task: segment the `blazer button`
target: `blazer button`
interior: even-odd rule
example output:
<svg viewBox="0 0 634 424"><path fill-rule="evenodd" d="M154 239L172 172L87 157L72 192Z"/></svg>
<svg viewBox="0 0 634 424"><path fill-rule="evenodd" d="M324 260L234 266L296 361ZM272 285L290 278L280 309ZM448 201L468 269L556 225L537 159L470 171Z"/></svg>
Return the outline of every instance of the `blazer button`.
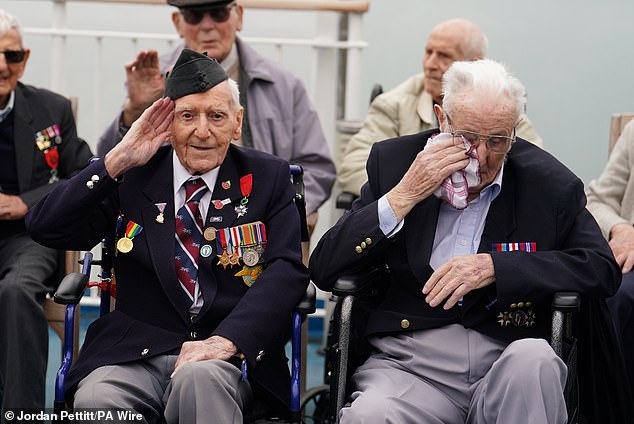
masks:
<svg viewBox="0 0 634 424"><path fill-rule="evenodd" d="M368 245L364 242L361 242L360 245L362 249L365 249L367 246Z"/></svg>
<svg viewBox="0 0 634 424"><path fill-rule="evenodd" d="M409 320L405 319L403 319L400 324L401 326L401 328L406 329L410 327L410 324Z"/></svg>
<svg viewBox="0 0 634 424"><path fill-rule="evenodd" d="M191 340L197 340L198 336L197 332L193 330L191 332L190 330L189 336Z"/></svg>
<svg viewBox="0 0 634 424"><path fill-rule="evenodd" d="M265 356L265 352L263 351L259 351L258 355L257 355L255 360L257 361L255 362L260 362L263 358Z"/></svg>
<svg viewBox="0 0 634 424"><path fill-rule="evenodd" d="M86 187L91 190L94 188L94 182L89 180L89 181L86 182Z"/></svg>
<svg viewBox="0 0 634 424"><path fill-rule="evenodd" d="M360 254L361 252L362 254L363 248L362 250L361 246L357 245L355 248L355 252Z"/></svg>
<svg viewBox="0 0 634 424"><path fill-rule="evenodd" d="M365 239L365 243L368 245L371 245L372 243L372 239L368 237L368 238Z"/></svg>
<svg viewBox="0 0 634 424"><path fill-rule="evenodd" d="M148 348L146 348L142 350L140 354L144 357L148 355L150 351L150 349Z"/></svg>

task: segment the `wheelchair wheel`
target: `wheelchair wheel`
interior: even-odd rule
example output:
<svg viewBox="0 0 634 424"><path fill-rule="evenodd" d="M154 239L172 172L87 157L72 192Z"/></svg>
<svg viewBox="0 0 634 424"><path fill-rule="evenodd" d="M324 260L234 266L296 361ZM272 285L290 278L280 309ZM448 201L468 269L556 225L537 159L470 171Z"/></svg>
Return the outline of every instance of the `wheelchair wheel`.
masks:
<svg viewBox="0 0 634 424"><path fill-rule="evenodd" d="M300 407L301 419L301 423L308 424L331 424L335 422L329 415L330 386L325 384L313 387L306 391L301 397Z"/></svg>

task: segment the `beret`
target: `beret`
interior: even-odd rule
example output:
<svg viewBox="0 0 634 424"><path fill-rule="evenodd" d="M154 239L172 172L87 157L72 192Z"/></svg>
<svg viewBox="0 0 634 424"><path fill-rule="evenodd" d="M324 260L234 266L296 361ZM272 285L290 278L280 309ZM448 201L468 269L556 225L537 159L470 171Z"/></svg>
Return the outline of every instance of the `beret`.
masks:
<svg viewBox="0 0 634 424"><path fill-rule="evenodd" d="M204 54L192 50L185 47L180 54L171 72L168 73L165 83L165 96L174 100L187 95L205 91L228 79L228 77L224 70L216 60L208 57Z"/></svg>

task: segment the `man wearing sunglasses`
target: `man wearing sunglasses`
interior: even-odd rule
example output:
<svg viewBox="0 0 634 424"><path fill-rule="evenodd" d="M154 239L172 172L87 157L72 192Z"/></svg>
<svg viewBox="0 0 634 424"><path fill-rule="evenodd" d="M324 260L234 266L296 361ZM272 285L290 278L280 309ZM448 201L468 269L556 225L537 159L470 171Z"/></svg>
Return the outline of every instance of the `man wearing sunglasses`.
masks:
<svg viewBox="0 0 634 424"><path fill-rule="evenodd" d="M378 96L372 103L361 129L347 143L337 178L343 190L358 195L361 187L367 180L365 165L372 146L376 142L390 138L424 131L439 126L434 111L434 104L442 105L442 97L441 88L442 76L454 61L463 60L477 60L485 57L488 43L487 37L477 25L464 19L452 19L441 23L432 29L426 42L422 63L423 72L410 77L391 90ZM519 136L540 146L543 141L525 115L516 128Z"/></svg>
<svg viewBox="0 0 634 424"><path fill-rule="evenodd" d="M20 83L31 51L23 46L21 28L16 18L0 8L0 411L13 408L42 410L45 399L45 382L48 352L48 332L42 302L46 295L58 281L58 251L36 244L25 232L24 215L46 193L54 188L58 183L86 165L92 155L86 143L77 137L75 123L68 99L49 91ZM0 421L4 422L5 417L3 412Z"/></svg>
<svg viewBox="0 0 634 424"><path fill-rule="evenodd" d="M604 298L613 294L620 285L620 270L590 213L585 209L584 183L550 154L515 135L515 128L523 112L526 99L524 86L500 64L487 60L454 62L443 77L443 105L434 107L440 128L375 143L368 159L369 178L352 210L322 237L310 259L311 278L322 290L331 290L338 277L351 270L386 265L390 276L377 291L384 294L378 307L368 312L364 332L374 352L353 374L352 406L341 409L341 422L386 423L422 422L465 423L565 423L567 418L564 391L568 368L549 345L552 295L558 291L578 291L583 297Z"/></svg>
<svg viewBox="0 0 634 424"><path fill-rule="evenodd" d="M167 0L167 3L179 9L171 14L173 23L184 43L170 52L159 57L156 51L141 51L135 60L126 65L128 97L121 112L101 136L97 149L98 156L102 156L121 140L129 127L151 103L163 94L163 80L166 73L175 62L183 46L199 52L207 52L208 56L217 59L231 78L238 82L241 88L241 103L245 109L242 137L235 143L270 153L303 167L309 228L313 228L317 219L317 209L329 198L335 177L335 169L317 113L309 99L304 86L298 78L274 62L262 56L236 36L242 28L243 7L239 2L228 0Z"/></svg>

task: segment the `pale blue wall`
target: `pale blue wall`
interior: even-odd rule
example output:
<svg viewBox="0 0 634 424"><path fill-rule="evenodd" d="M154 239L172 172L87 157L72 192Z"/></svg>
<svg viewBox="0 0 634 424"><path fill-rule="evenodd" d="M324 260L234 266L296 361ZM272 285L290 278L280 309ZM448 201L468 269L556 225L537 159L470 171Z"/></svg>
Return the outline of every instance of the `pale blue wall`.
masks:
<svg viewBox="0 0 634 424"><path fill-rule="evenodd" d="M478 23L488 35L490 43L489 57L506 63L526 85L529 94L528 113L545 141L546 149L557 156L587 182L601 173L607 154L607 139L610 113L622 111L634 111L634 23L634 4L631 0L573 1L454 0L442 2L415 0L372 0L364 25L365 37L370 44L363 54L362 82L364 96L356 101L365 106L371 85L379 81L388 89L412 74L420 71L424 42L430 29L438 22L453 17L464 17ZM160 6L126 8L116 5L100 6L90 3L75 3L69 10L68 27L83 29L134 29L151 32L172 32L169 19L170 7ZM81 116L91 115L91 80L85 76L85 65L73 61L68 67L74 81L83 81L72 95L80 95L80 125L104 125L122 98L122 65L134 55L131 46L122 42L108 42L109 59L101 71L111 77L97 124L82 121ZM304 12L285 13L251 10L246 13L244 35L256 35L309 37L315 30L315 15ZM0 6L19 17L25 26L49 26L52 2L40 0L1 0ZM40 37L32 36L27 40L34 51L25 80L46 87L50 82L47 69L49 45ZM288 65L300 75L309 74L302 52L286 52ZM91 45L86 41L72 41L71 48L82 51L87 60L92 60Z"/></svg>

